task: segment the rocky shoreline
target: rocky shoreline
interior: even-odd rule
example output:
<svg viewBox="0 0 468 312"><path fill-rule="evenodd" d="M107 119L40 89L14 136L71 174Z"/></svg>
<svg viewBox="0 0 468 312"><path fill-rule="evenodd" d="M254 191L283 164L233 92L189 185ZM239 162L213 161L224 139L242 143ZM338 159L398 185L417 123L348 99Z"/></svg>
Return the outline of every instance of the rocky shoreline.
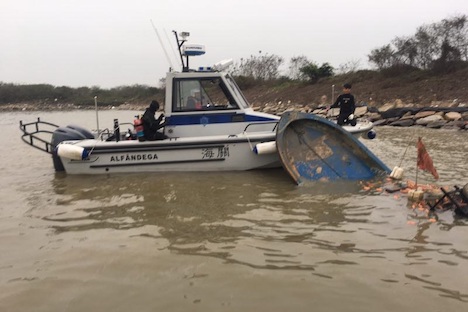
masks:
<svg viewBox="0 0 468 312"><path fill-rule="evenodd" d="M405 127L420 126L437 129L441 128L446 129L451 129L468 130L468 105L455 100L450 103L434 103L428 106L412 104L406 104L399 100L395 100L394 102L385 104L379 107L362 103L356 107L355 115L359 118L367 119L373 122L375 126L379 126L386 125L398 127ZM286 111L296 110L332 118L338 115L340 109L331 109L327 115L326 105L303 105L280 101L276 103L254 104L253 107L254 110L277 115L280 115ZM87 106L70 104L36 104L25 103L21 104L14 104L0 105L0 111L61 111L84 110L93 110L96 108L91 105ZM137 110L144 111L148 103L125 103L117 106L99 106L99 110L109 110L113 109L124 110Z"/></svg>
<svg viewBox="0 0 468 312"><path fill-rule="evenodd" d="M400 99L393 102L384 104L380 107L372 106L362 103L356 107L355 115L359 118L366 119L372 121L375 126L381 126L385 125L399 127L403 127L420 126L437 129L443 128L447 129L468 130L468 105L454 101L451 103L435 103L429 106L425 106L412 104L404 104ZM275 104L268 104L261 106L254 107L255 110L261 111L273 114L280 115L285 111L296 110L315 114L331 118L338 116L339 109L332 109L327 112L325 104L320 107L310 107L306 105L296 105L289 103L284 104L280 102Z"/></svg>

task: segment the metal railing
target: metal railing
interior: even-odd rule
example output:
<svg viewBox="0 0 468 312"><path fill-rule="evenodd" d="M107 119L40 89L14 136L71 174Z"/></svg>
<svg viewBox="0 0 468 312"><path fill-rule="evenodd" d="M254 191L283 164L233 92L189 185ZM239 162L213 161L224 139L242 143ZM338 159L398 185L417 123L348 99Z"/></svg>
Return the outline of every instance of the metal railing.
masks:
<svg viewBox="0 0 468 312"><path fill-rule="evenodd" d="M266 122L254 122L249 124L245 127L243 132L246 133L248 128L252 126L252 127L259 126L263 126L269 124L273 125L271 130L272 132L276 131L276 127L278 126L278 121L268 121Z"/></svg>
<svg viewBox="0 0 468 312"><path fill-rule="evenodd" d="M51 141L47 141L47 140L39 136L39 135L43 134L50 135L50 140L52 137L53 131L60 126L47 122L41 121L39 117L36 121L28 123L24 123L20 120L20 129L24 134L20 137L25 143L30 145L38 149L47 153L52 154L54 146L52 146ZM52 127L53 130L44 129L44 127Z"/></svg>

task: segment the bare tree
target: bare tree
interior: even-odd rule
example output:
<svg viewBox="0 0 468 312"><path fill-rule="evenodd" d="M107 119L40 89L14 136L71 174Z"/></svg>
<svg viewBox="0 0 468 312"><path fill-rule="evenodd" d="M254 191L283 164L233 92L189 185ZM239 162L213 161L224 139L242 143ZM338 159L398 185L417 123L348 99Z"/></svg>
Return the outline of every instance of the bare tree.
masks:
<svg viewBox="0 0 468 312"><path fill-rule="evenodd" d="M279 67L285 60L281 57L273 54L273 55L266 54L262 55L262 51L259 51L259 56L252 55L247 59L241 59L239 63L236 64L231 72L233 74L239 76L251 77L255 79L263 80L267 80L277 78L279 75Z"/></svg>
<svg viewBox="0 0 468 312"><path fill-rule="evenodd" d="M338 74L342 74L353 73L359 70L361 61L358 59L353 59L339 65L337 72Z"/></svg>
<svg viewBox="0 0 468 312"><path fill-rule="evenodd" d="M302 55L303 56L297 56L290 59L289 67L289 71L288 75L291 79L296 80L303 80L307 78L301 70L301 68L307 66L310 62L307 57Z"/></svg>
<svg viewBox="0 0 468 312"><path fill-rule="evenodd" d="M417 47L416 64L419 68L424 69L428 69L438 53L437 38L434 31L433 27L426 26L422 26L417 29L417 31L415 35L415 39Z"/></svg>
<svg viewBox="0 0 468 312"><path fill-rule="evenodd" d="M392 42L395 48L395 52L393 56L393 65L399 64L401 65L405 64L406 65L414 66L416 62L417 53L418 53L416 41L410 37L396 37Z"/></svg>

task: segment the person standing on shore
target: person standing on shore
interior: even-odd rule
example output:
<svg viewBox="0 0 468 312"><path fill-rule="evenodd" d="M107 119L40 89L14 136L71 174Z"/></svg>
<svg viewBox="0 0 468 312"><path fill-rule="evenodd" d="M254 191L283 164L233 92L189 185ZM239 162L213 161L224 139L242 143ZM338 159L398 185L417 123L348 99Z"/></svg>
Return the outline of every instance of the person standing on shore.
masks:
<svg viewBox="0 0 468 312"><path fill-rule="evenodd" d="M327 108L327 113L330 108L334 108L339 107L340 109L339 116L338 114L337 124L341 126L345 124L349 123L353 126L356 125L356 121L354 118L355 105L355 101L354 97L351 93L351 84L345 83L343 86L343 93L340 95L338 97L334 104Z"/></svg>

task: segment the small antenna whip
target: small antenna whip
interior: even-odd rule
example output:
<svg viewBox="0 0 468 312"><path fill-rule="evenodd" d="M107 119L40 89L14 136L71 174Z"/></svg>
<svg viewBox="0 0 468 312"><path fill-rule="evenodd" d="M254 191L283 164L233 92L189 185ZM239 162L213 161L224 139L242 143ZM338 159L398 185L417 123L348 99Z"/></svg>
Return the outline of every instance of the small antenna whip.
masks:
<svg viewBox="0 0 468 312"><path fill-rule="evenodd" d="M100 133L99 123L98 110L98 105L97 101L98 97L96 96L94 96L95 106L96 115L97 131L97 137L99 137Z"/></svg>
<svg viewBox="0 0 468 312"><path fill-rule="evenodd" d="M168 43L172 51L173 55L173 56L177 61L177 55L174 49L173 45L171 45L170 40L167 33L165 29L163 29L164 31L165 36Z"/></svg>
<svg viewBox="0 0 468 312"><path fill-rule="evenodd" d="M173 68L173 66L168 54L162 41L158 31L155 26L152 20L150 20L153 28L157 36L163 50L167 60L170 65L171 68Z"/></svg>

